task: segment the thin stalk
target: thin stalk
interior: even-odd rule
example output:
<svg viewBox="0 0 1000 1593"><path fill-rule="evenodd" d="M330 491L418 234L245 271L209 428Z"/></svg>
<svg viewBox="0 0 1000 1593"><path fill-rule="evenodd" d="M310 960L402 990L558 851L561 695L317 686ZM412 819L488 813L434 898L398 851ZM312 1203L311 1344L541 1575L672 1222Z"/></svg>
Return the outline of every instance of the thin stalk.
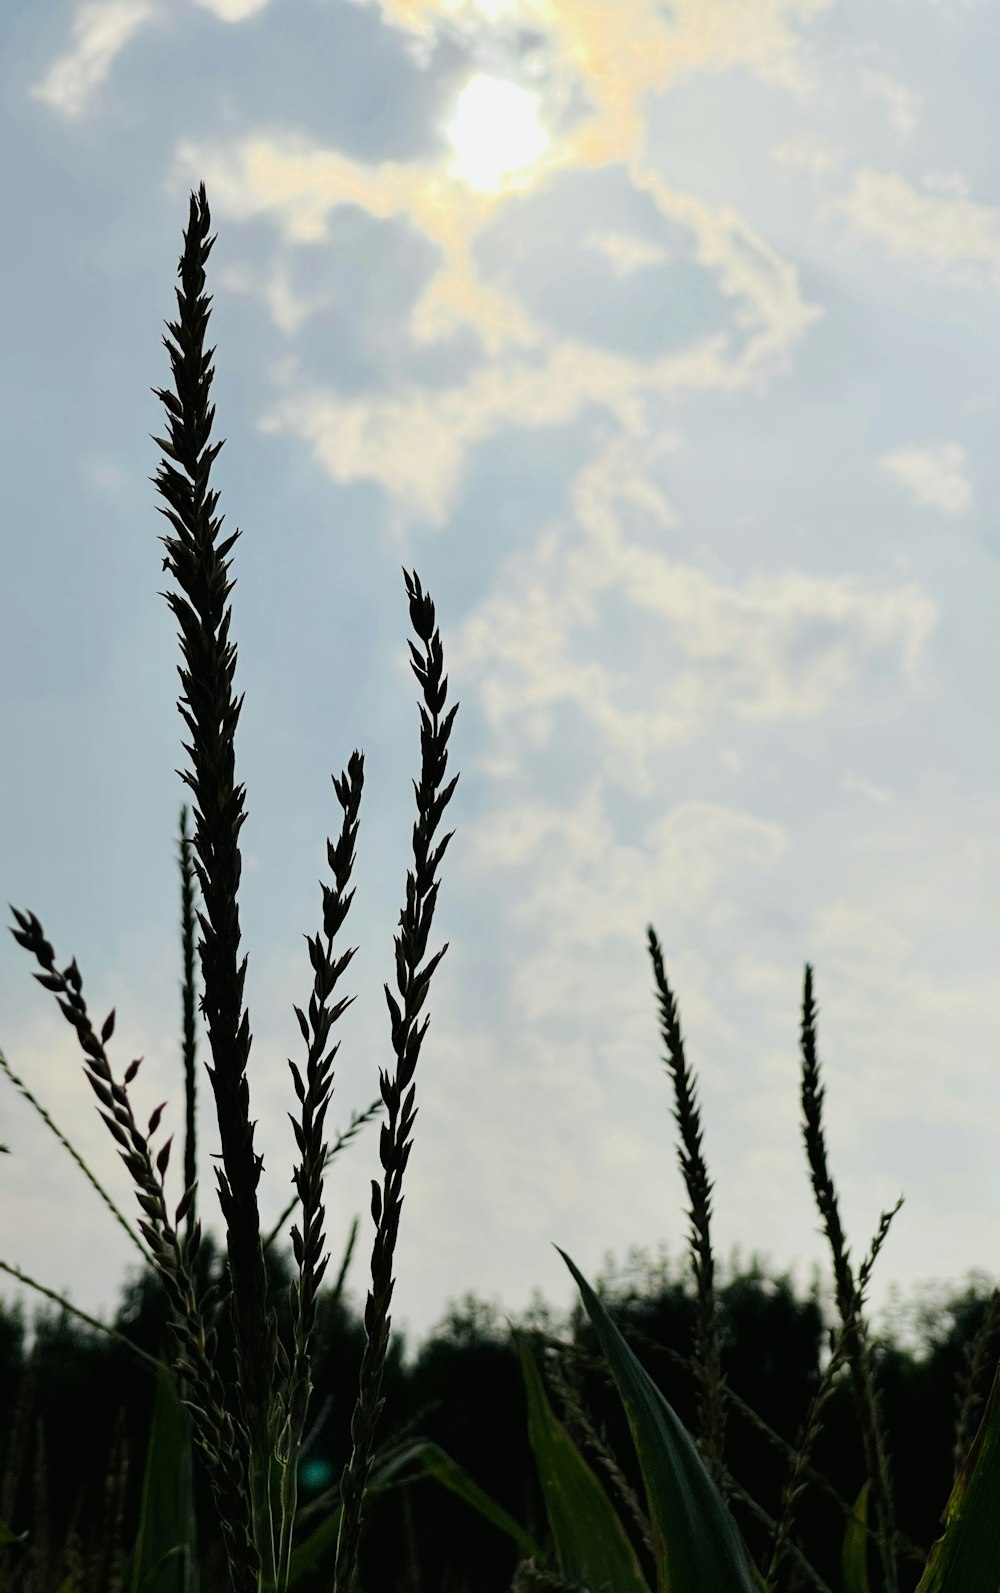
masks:
<svg viewBox="0 0 1000 1593"><path fill-rule="evenodd" d="M325 1171L341 1148L351 1140L359 1127L364 1125L384 1104L380 1096L361 1114L353 1115L349 1128L341 1134L326 1155L323 1166ZM293 1198L279 1217L263 1243L265 1251L274 1243L285 1223L294 1211L300 1200L300 1196L297 1190Z"/></svg>
<svg viewBox="0 0 1000 1593"><path fill-rule="evenodd" d="M812 967L805 964L801 1039L803 1132L813 1188L832 1251L838 1308L845 1326L856 1318L859 1330L847 1340L854 1398L868 1475L871 1480L885 1593L897 1593L894 1514L888 1455L878 1395L874 1380L870 1350L842 1229L836 1193L828 1167L822 1120L822 1106L825 1090L820 1085L815 1036L816 1010L812 993Z"/></svg>
<svg viewBox="0 0 1000 1593"><path fill-rule="evenodd" d="M19 1280L59 1305L66 1311L94 1328L124 1344L155 1371L159 1371L163 1363L143 1350L124 1335L93 1317L74 1305L67 1299L36 1281L19 1269L0 1260L0 1269Z"/></svg>
<svg viewBox="0 0 1000 1593"><path fill-rule="evenodd" d="M323 1056L333 1024L354 998L344 999L331 1008L328 1004L338 981L355 954L354 947L338 960L333 958L333 942L346 917L355 893L345 894L352 873L363 782L363 756L355 750L345 773L333 784L344 815L337 848L327 842L328 863L334 875L336 889L322 885L325 947L320 937L306 937L315 978L308 1019L300 1008L294 1008L308 1050L305 1084L296 1065L288 1060L302 1114L298 1120L289 1114L302 1159L293 1177L302 1206L302 1231L293 1226L292 1239L299 1274L289 1289L295 1354L289 1380L285 1421L277 1452L281 1472L281 1517L277 1575L278 1587L287 1587L297 1506L298 1462L312 1389L310 1355L315 1323L317 1293L329 1259L321 1259L324 1243L323 1173L327 1158L323 1126L332 1087L332 1068L339 1045Z"/></svg>
<svg viewBox="0 0 1000 1593"><path fill-rule="evenodd" d="M698 1404L700 1433L705 1461L711 1476L721 1487L724 1462L725 1410L722 1396L721 1347L714 1284L714 1266L710 1235L712 1186L702 1152L700 1115L695 1092L695 1081L687 1067L676 1003L666 979L660 946L652 926L647 927L648 944L656 981L661 1017L660 1027L674 1081L677 1105L673 1115L681 1130L680 1164L691 1205L688 1214L691 1224L689 1242L698 1297L695 1368L700 1388Z"/></svg>
<svg viewBox="0 0 1000 1593"><path fill-rule="evenodd" d="M0 1065L14 1084L40 1115L79 1166L142 1256L144 1263L148 1262L147 1253L135 1231L76 1150L59 1129L49 1114L18 1076L14 1074L4 1054L0 1050Z"/></svg>
<svg viewBox="0 0 1000 1593"><path fill-rule="evenodd" d="M187 831L188 808L182 805L180 822L181 830L180 855L181 868L183 983L183 1030L182 1049L184 1065L186 1118L184 1187L194 1189L186 1220L186 1232L192 1234L196 1218L197 1183L196 1166L196 1051L194 965L195 949L194 869L191 857L191 840Z"/></svg>
<svg viewBox="0 0 1000 1593"><path fill-rule="evenodd" d="M206 1329L205 1316L214 1291L211 1287L200 1301L196 1295L193 1270L201 1235L198 1223L189 1242L180 1240L168 1218L164 1184L172 1140L158 1152L154 1172L150 1142L160 1120L164 1106L155 1108L145 1134L138 1128L127 1092L143 1059L132 1061L120 1085L114 1077L104 1048L114 1032L115 1012L111 1010L97 1038L82 994L83 980L74 958L62 972L56 969L54 952L36 915L11 908L20 927L11 931L15 939L33 954L44 971L33 976L57 997L62 1014L75 1029L84 1055L86 1077L103 1107L102 1117L121 1149L120 1154L136 1186L137 1200L150 1221L140 1221L139 1229L150 1248L150 1257L165 1286L173 1313L171 1328L175 1344L188 1355L173 1365L194 1384L198 1402L187 1402L194 1418L196 1437L206 1456L230 1564L236 1567L235 1593L253 1593L258 1564L245 1519L244 1477L231 1420L225 1407L225 1393L213 1363L215 1333ZM175 1213L175 1223L181 1222L194 1191L189 1186Z"/></svg>
<svg viewBox="0 0 1000 1593"><path fill-rule="evenodd" d="M394 938L398 990L403 1002L402 1011L385 985L396 1064L395 1079L380 1071L380 1088L390 1118L381 1131L380 1154L384 1172L382 1191L372 1179L372 1216L376 1229L371 1260L372 1289L368 1294L365 1312L366 1341L360 1373L358 1395L351 1423L352 1453L341 1480L343 1508L338 1531L334 1584L335 1593L357 1593L357 1562L366 1489L372 1462L375 1428L384 1403L380 1395L391 1321L389 1311L394 1286L392 1263L402 1203L401 1182L413 1143L406 1140L415 1119L413 1077L429 1018L418 1028L415 1022L427 995L432 974L447 949L447 944L421 969L438 890L435 871L454 832L449 832L434 853L429 850L435 829L459 779L458 775L441 791L447 762L447 742L458 705L439 721L446 700L447 678L443 676L443 652L432 599L422 592L419 579L405 572L411 622L425 649L424 659L411 641L411 666L423 688L425 707L421 707L422 772L420 786L415 786L418 817L413 829L414 871L407 874L406 904L400 915L401 933Z"/></svg>
<svg viewBox="0 0 1000 1593"><path fill-rule="evenodd" d="M266 1305L266 1281L257 1197L262 1160L255 1152L246 1072L252 1034L242 999L247 959L240 960L239 885L242 867L238 838L244 819L244 787L235 783L235 732L242 704L234 695L236 645L228 641L232 610L224 606L234 583L227 580L230 552L241 532L215 547L223 517L213 518L219 494L208 487L211 466L224 443L208 445L214 413L208 399L214 370L204 346L210 299L205 293L205 264L214 242L204 184L191 196L189 223L179 267L179 321L166 323L174 341L165 338L177 394L154 388L167 410L169 439L153 439L181 469L162 461L154 483L170 507L161 510L177 534L161 538L167 552L164 564L185 594L163 593L179 624L185 667L179 670L184 694L177 704L193 738L187 750L194 770L178 771L195 796L195 865L205 909L199 946L204 988L203 1005L214 1065L208 1068L216 1103L224 1166L215 1169L224 1220L232 1285L231 1307L237 1374L227 1402L236 1438L238 1458L248 1477L255 1565L244 1570L249 1586L275 1587L275 1572L270 1493L270 1460L277 1416L273 1384L279 1354L275 1313Z"/></svg>

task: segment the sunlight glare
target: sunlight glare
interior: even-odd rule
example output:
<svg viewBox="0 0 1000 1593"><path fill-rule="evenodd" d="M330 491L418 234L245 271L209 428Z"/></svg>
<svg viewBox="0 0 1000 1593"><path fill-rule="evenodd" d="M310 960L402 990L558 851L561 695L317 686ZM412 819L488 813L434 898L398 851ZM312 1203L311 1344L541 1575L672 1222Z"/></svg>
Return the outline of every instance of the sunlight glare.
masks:
<svg viewBox="0 0 1000 1593"><path fill-rule="evenodd" d="M504 179L533 165L548 146L550 140L538 120L539 96L514 84L481 73L473 76L462 91L445 132L457 157L449 169L451 175L462 178L469 186L481 192L498 191L504 184Z"/></svg>

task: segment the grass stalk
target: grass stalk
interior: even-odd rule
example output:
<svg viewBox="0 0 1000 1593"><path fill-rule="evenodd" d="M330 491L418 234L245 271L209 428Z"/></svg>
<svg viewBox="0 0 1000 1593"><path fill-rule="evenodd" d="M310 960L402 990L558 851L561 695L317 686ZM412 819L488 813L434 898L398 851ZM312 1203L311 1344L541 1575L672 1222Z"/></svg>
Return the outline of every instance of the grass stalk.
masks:
<svg viewBox="0 0 1000 1593"><path fill-rule="evenodd" d="M714 1268L710 1232L712 1186L702 1152L700 1114L695 1095L695 1082L687 1067L676 1004L667 982L660 946L652 926L647 927L648 945L657 986L662 1034L673 1078L677 1105L673 1115L681 1130L680 1164L691 1206L688 1214L691 1224L689 1240L698 1298L694 1366L699 1385L698 1415L702 1450L706 1465L717 1484L721 1482L724 1459L725 1409L722 1396L721 1349L714 1285Z"/></svg>
<svg viewBox="0 0 1000 1593"><path fill-rule="evenodd" d="M104 1049L114 1031L114 1010L104 1022L99 1040L90 1022L75 958L63 972L56 970L54 953L35 914L12 910L20 928L12 931L16 940L33 953L45 972L33 976L56 995L65 1018L75 1027L85 1058L86 1077L105 1110L100 1114L120 1147L120 1154L136 1185L137 1200L149 1220L138 1223L153 1262L165 1285L174 1316L172 1327L176 1346L188 1356L174 1365L192 1380L197 1399L190 1403L197 1437L211 1468L221 1526L231 1561L237 1568L236 1593L254 1593L257 1564L244 1513L244 1476L239 1449L220 1380L212 1362L215 1335L206 1331L204 1315L210 1304L214 1286L199 1301L195 1290L193 1267L200 1241L200 1226L197 1222L190 1240L180 1241L167 1216L164 1183L171 1141L158 1152L154 1171L150 1145L164 1107L153 1110L146 1135L138 1128L128 1096L128 1086L134 1080L142 1058L131 1063L120 1085L114 1078ZM176 1210L175 1221L180 1224L192 1193L189 1187Z"/></svg>
<svg viewBox="0 0 1000 1593"><path fill-rule="evenodd" d="M392 1263L402 1204L401 1183L412 1146L407 1137L415 1120L413 1077L430 1017L419 1027L416 1022L427 995L432 974L447 949L447 943L421 969L439 887L434 875L454 832L446 834L434 852L430 850L434 832L458 782L458 774L442 789L447 762L447 744L458 703L441 719L447 691L440 634L436 628L434 604L419 582L404 571L409 597L411 625L424 645L424 657L411 641L411 666L424 691L421 724L422 769L419 787L415 784L417 815L412 834L414 869L407 873L405 905L400 915L400 933L394 937L397 983L402 1009L384 985L391 1021L391 1039L397 1062L393 1080L380 1070L380 1090L389 1114L381 1132L382 1189L372 1180L372 1215L375 1231L371 1263L372 1290L368 1294L365 1311L366 1341L361 1365L358 1396L351 1422L352 1452L340 1482L343 1508L338 1535L334 1581L334 1593L355 1593L363 1506L373 1456L375 1428L384 1402L380 1396L391 1319L389 1312L394 1285Z"/></svg>
<svg viewBox="0 0 1000 1593"><path fill-rule="evenodd" d="M257 1194L263 1159L254 1150L247 1072L251 1035L242 995L248 958L241 957L238 891L242 867L238 836L244 820L244 788L235 782L235 732L242 704L234 694L236 647L229 640L229 554L241 532L215 543L222 522L208 478L222 442L210 446L212 353L204 347L210 300L204 293L210 217L204 185L192 196L177 289L179 317L165 342L177 392L154 389L167 411L169 438L154 438L166 455L154 479L174 534L161 537L179 593L163 593L178 622L183 660L179 709L190 733L191 771L177 771L196 797L194 837L181 811L182 928L184 961L185 1189L171 1224L164 1183L172 1139L153 1158L152 1141L164 1108L156 1107L145 1134L136 1122L128 1092L142 1060L133 1061L119 1084L104 1049L114 1033L114 1010L95 1033L75 958L62 972L36 915L13 908L15 939L33 955L43 971L35 974L78 1033L86 1075L131 1176L142 1212L140 1252L165 1283L175 1370L190 1383L194 1435L208 1468L234 1593L285 1593L297 1510L296 1475L311 1394L310 1355L318 1290L326 1267L322 1179L331 1158L381 1103L360 1114L330 1152L322 1139L337 1047L325 1054L330 1030L350 1001L329 1001L355 950L335 960L331 946L354 897L345 892L353 864L364 762L356 751L335 789L345 815L338 845L326 844L336 888L323 887L323 937L307 938L314 979L308 1014L294 1008L308 1052L304 1076L289 1062L301 1114L291 1118L301 1160L294 1173L296 1195L266 1240L262 1239ZM372 1181L374 1238L363 1357L336 1553L336 1586L356 1590L358 1552L368 1476L380 1452L373 1445L388 1343L393 1262L413 1120L413 1076L429 1018L417 1026L433 972L447 945L422 967L438 889L435 873L452 834L431 851L434 833L459 777L442 788L455 706L441 719L448 687L433 602L405 569L411 621L424 653L411 642L412 668L422 688L421 727L422 767L413 837L414 864L394 946L399 1004L385 987L396 1066L393 1080L380 1071L380 1093L389 1115L381 1137L382 1190ZM194 876L203 900L198 943L222 1163L216 1175L227 1240L228 1278L197 1297L193 1275L202 1229L195 1212ZM290 1358L278 1337L275 1313L267 1304L264 1253L298 1202L303 1213L291 1236L299 1274L291 1290L294 1347ZM230 1310L237 1376L224 1387L214 1364L216 1336L209 1312L220 1296ZM336 1289L338 1298L358 1228L354 1224Z"/></svg>
<svg viewBox="0 0 1000 1593"><path fill-rule="evenodd" d="M990 1384L984 1377L995 1357L997 1332L1000 1327L1000 1289L994 1289L979 1329L971 1345L966 1349L966 1362L959 1380L957 1399L958 1409L953 1456L953 1486L970 1449Z"/></svg>
<svg viewBox="0 0 1000 1593"><path fill-rule="evenodd" d="M845 1242L834 1185L828 1167L822 1121L823 1088L820 1084L815 1034L816 1009L812 992L812 967L805 964L801 1037L803 1132L814 1192L831 1248L838 1306L844 1327L856 1321L858 1330L847 1337L847 1357L851 1369L853 1393L868 1475L871 1481L884 1593L898 1593L895 1557L896 1540L890 1471L883 1420L874 1379L871 1352L860 1310L861 1296L854 1281ZM902 1203L901 1199L891 1214L882 1214L882 1237Z"/></svg>
<svg viewBox="0 0 1000 1593"><path fill-rule="evenodd" d="M193 1191L186 1219L188 1235L192 1233L196 1219L197 1181L196 1160L196 1049L194 973L195 951L194 868L191 856L191 841L187 829L188 810L185 805L181 810L180 827L181 831L180 850L182 913L182 953L184 973L182 991L183 1021L182 1049L185 1083L185 1144L184 1187Z"/></svg>
<svg viewBox="0 0 1000 1593"><path fill-rule="evenodd" d="M0 1050L0 1065L11 1081L38 1113L79 1166L131 1241L139 1250L144 1262L148 1259L144 1248L134 1229L67 1138L61 1131L49 1114L23 1082L12 1070L4 1054ZM0 1269L17 1272L0 1261Z"/></svg>
<svg viewBox="0 0 1000 1593"><path fill-rule="evenodd" d="M228 1391L240 1469L247 1474L252 1515L253 1570L247 1563L244 1573L271 1588L275 1580L269 1476L277 1416L273 1392L279 1342L274 1312L266 1307L266 1283L257 1196L262 1160L254 1150L246 1070L252 1036L242 997L248 959L241 959L238 890L242 869L238 835L245 820L243 787L235 783L235 733L242 705L233 692L237 648L228 640L232 611L224 606L233 584L227 578L230 552L241 532L215 545L223 517L212 518L219 494L209 489L210 469L223 444L207 445L215 412L208 399L214 370L203 345L210 301L204 294L206 261L216 239L208 237L210 218L203 184L198 198L192 195L178 290L179 321L166 323L174 341L164 338L177 392L154 388L167 411L169 439L153 438L180 469L163 460L154 479L175 535L161 538L167 552L164 564L182 590L163 594L179 624L185 666L180 671L183 693L178 705L193 739L185 747L194 768L177 772L195 795L195 866L206 912L200 914L204 1012L214 1064L208 1070L216 1102L223 1166L215 1169L220 1203L226 1225L237 1377Z"/></svg>

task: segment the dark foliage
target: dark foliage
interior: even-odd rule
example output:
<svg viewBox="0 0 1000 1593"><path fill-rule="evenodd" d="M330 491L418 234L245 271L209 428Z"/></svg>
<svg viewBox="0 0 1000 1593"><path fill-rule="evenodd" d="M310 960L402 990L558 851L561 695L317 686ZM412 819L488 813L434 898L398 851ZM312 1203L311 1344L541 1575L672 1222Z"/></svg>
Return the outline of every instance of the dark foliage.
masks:
<svg viewBox="0 0 1000 1593"><path fill-rule="evenodd" d="M37 1315L33 1352L25 1355L23 1311L0 1308L0 1418L10 1526L34 1541L38 1593L57 1587L72 1525L92 1557L106 1527L116 1424L122 1421L128 1456L122 1517L124 1543L135 1534L152 1396L151 1372L124 1346L80 1325L66 1312ZM384 1445L403 1424L415 1418L413 1433L436 1442L541 1543L548 1537L542 1495L528 1440L524 1391L517 1357L492 1312L469 1298L405 1369L399 1339L392 1338L383 1385L387 1408L375 1441ZM925 1320L926 1355L921 1358L883 1337L874 1348L893 1466L898 1527L924 1554L940 1531L940 1515L950 1490L958 1379L987 1302L970 1288ZM361 1545L360 1586L399 1593L506 1593L521 1554L514 1543L438 1482L413 1467L406 1482L372 1498ZM786 1277L773 1281L754 1268L719 1289L722 1364L727 1383L784 1441L793 1444L819 1376L825 1333L818 1301L797 1299ZM306 1503L339 1479L351 1449L350 1418L365 1344L363 1322L328 1288L318 1298L310 1446L302 1470L300 1500ZM689 1355L698 1323L693 1289L660 1281L657 1286L605 1294L613 1315L641 1361L689 1428L695 1425L697 1390L689 1371L668 1353ZM726 1428L726 1462L733 1476L772 1518L778 1513L787 1460L772 1440L732 1406ZM865 1478L864 1460L844 1371L826 1410L815 1465L845 1501L854 1501ZM586 1366L570 1374L590 1419L643 1505L641 1479L620 1401L604 1377ZM799 1545L825 1581L838 1588L843 1508L812 1481L799 1507ZM151 1271L127 1285L113 1326L154 1356L164 1352L168 1309L163 1284ZM207 1479L195 1464L203 1593L224 1585L224 1564ZM291 1345L290 1258L267 1249L268 1290L283 1343ZM766 1532L742 1500L731 1504L754 1557L765 1558ZM207 1235L198 1260L201 1286L225 1277L226 1257ZM9 1548L3 1587L22 1587L30 1548ZM596 1356L596 1342L588 1320L577 1310L565 1339ZM32 1410L22 1431L20 1464L10 1469L19 1395L29 1388ZM227 1315L218 1323L222 1375L229 1376L234 1352ZM618 1508L653 1586L652 1562L625 1508ZM920 1563L902 1553L897 1559L901 1586L916 1585ZM544 1370L554 1353L531 1339L532 1352ZM313 1579L316 1592L329 1586L329 1571ZM583 1452L607 1487L600 1464ZM553 1408L564 1413L549 1384Z"/></svg>

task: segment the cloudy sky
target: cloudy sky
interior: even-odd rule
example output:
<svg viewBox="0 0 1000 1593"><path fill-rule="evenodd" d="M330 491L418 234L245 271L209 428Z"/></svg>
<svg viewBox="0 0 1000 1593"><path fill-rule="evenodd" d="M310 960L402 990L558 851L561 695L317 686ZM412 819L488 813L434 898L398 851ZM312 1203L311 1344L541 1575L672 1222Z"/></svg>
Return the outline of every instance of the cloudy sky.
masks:
<svg viewBox="0 0 1000 1593"><path fill-rule="evenodd" d="M877 1324L897 1291L999 1269L1000 805L997 374L1000 322L999 5L887 0L251 0L14 0L5 10L0 138L5 244L0 608L1 900L38 913L61 967L76 956L94 1020L117 1008L112 1067L145 1056L133 1096L142 1121L163 1098L177 1146L167 1191L179 1199L183 1127L178 846L183 729L154 486L169 364L162 344L192 188L205 181L217 241L208 265L219 455L213 476L234 548L239 777L248 788L241 897L262 1216L268 1227L288 1200L294 1154L288 1057L304 1061L294 1008L312 989L304 935L320 929L326 842L341 822L331 782L357 746L367 756L354 905L339 947L360 947L347 975L331 1129L371 1103L392 1056L384 997L409 856L420 733L402 566L415 568L436 602L456 718L449 773L461 769L430 950L451 943L432 984L398 1247L393 1321L412 1349L468 1291L520 1314L536 1289L561 1313L575 1297L557 1242L591 1280L638 1245L683 1267L688 1222L645 925L656 927L698 1085L718 1256L830 1276L801 1139L799 1036L804 963L813 963L829 1154L854 1259L903 1193L871 1290ZM0 1079L0 1257L108 1319L137 1255L83 1175L7 1078ZM77 1040L8 933L0 940L0 1047L133 1221L139 1209L84 1077ZM356 1212L363 1222L349 1280L358 1310L367 1284L379 1130L370 1124L340 1156L326 1186L333 1276ZM213 1101L201 1066L201 1207L218 1234ZM0 1296L39 1299L3 1275Z"/></svg>

